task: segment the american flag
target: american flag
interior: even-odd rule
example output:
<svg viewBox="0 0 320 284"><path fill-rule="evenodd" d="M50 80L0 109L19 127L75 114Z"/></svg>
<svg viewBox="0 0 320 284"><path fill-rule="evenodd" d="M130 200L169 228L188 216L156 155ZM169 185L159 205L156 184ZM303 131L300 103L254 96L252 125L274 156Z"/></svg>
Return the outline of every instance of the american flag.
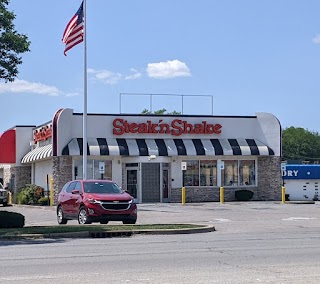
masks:
<svg viewBox="0 0 320 284"><path fill-rule="evenodd" d="M64 55L66 55L66 52L76 45L82 42L83 41L84 33L84 27L83 6L83 1L80 7L76 13L69 22L66 27L63 35L62 42L66 44L64 52Z"/></svg>

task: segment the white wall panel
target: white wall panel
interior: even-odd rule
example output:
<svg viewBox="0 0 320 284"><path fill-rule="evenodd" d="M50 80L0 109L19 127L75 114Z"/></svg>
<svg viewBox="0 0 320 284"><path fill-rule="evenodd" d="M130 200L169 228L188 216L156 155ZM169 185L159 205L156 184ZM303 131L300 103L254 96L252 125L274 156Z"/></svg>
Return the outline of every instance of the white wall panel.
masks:
<svg viewBox="0 0 320 284"><path fill-rule="evenodd" d="M50 161L45 161L39 162L35 164L34 179L34 183L44 188L46 192L47 188L47 184L46 177L47 175L52 176L52 169L53 165L52 160L48 160Z"/></svg>

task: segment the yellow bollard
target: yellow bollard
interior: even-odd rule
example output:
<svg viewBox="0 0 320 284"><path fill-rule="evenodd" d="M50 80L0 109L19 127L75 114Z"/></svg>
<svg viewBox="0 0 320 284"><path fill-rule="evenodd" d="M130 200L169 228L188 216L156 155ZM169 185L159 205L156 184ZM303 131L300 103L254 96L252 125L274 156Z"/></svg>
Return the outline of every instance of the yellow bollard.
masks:
<svg viewBox="0 0 320 284"><path fill-rule="evenodd" d="M220 187L220 203L223 204L224 202L224 187Z"/></svg>
<svg viewBox="0 0 320 284"><path fill-rule="evenodd" d="M285 201L285 188L286 187L282 186L282 202L284 205Z"/></svg>
<svg viewBox="0 0 320 284"><path fill-rule="evenodd" d="M11 206L12 202L12 194L9 190L7 194L8 198L8 204L10 204Z"/></svg>
<svg viewBox="0 0 320 284"><path fill-rule="evenodd" d="M49 184L50 196L50 206L53 206L54 202L53 191L53 178L50 178Z"/></svg>
<svg viewBox="0 0 320 284"><path fill-rule="evenodd" d="M182 204L185 204L186 200L186 188L184 187L182 187Z"/></svg>

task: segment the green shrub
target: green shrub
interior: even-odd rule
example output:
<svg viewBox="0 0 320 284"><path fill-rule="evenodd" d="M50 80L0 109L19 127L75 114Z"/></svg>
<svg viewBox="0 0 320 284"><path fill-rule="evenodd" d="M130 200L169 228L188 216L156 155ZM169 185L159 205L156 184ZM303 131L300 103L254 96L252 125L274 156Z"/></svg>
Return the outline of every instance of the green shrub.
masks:
<svg viewBox="0 0 320 284"><path fill-rule="evenodd" d="M27 204L27 199L28 199L27 195L27 191L20 191L22 192L18 193L17 197L19 205L20 204Z"/></svg>
<svg viewBox="0 0 320 284"><path fill-rule="evenodd" d="M37 185L33 184L27 184L25 188L24 187L18 195L18 200L19 204L29 204L27 205L34 204L38 204L40 198L44 197L44 189L41 187Z"/></svg>
<svg viewBox="0 0 320 284"><path fill-rule="evenodd" d="M25 223L25 216L19 213L6 211L0 211L0 228L20 228L24 227Z"/></svg>
<svg viewBox="0 0 320 284"><path fill-rule="evenodd" d="M47 197L41 197L38 201L39 204L43 206L48 205L50 205L49 200L49 198Z"/></svg>

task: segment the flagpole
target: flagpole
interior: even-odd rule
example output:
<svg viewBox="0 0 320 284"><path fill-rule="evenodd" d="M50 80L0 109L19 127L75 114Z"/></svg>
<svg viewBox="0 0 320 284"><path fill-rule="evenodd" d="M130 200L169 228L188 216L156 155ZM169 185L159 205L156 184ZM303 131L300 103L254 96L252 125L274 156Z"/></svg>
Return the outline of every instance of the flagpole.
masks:
<svg viewBox="0 0 320 284"><path fill-rule="evenodd" d="M86 0L83 0L83 4L84 24L83 36L84 38L84 98L83 105L84 103L83 116L83 180L87 180L87 43L86 20Z"/></svg>

